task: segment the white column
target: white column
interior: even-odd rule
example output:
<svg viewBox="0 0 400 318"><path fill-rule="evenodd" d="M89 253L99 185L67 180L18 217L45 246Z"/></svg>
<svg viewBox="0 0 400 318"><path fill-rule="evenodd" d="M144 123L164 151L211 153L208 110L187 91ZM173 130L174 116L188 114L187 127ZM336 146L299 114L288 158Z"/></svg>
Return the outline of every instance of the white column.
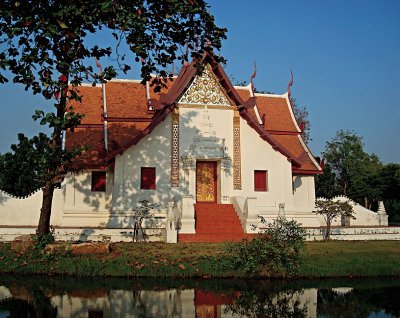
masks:
<svg viewBox="0 0 400 318"><path fill-rule="evenodd" d="M259 213L257 203L257 197L247 197L245 205L245 212L247 217L246 222L246 233L258 233L258 229L254 230L253 224L254 225L258 226L260 223Z"/></svg>
<svg viewBox="0 0 400 318"><path fill-rule="evenodd" d="M182 214L180 222L180 228L179 233L182 234L192 234L196 233L195 230L195 217L194 202L195 204L194 197L191 195L186 195L182 196L181 204L181 208L180 209Z"/></svg>
<svg viewBox="0 0 400 318"><path fill-rule="evenodd" d="M221 158L221 181L220 179L221 185L221 203L224 204L230 204L231 202L230 197L233 192L232 189L232 163L230 159L229 158L227 159L223 158L222 160Z"/></svg>

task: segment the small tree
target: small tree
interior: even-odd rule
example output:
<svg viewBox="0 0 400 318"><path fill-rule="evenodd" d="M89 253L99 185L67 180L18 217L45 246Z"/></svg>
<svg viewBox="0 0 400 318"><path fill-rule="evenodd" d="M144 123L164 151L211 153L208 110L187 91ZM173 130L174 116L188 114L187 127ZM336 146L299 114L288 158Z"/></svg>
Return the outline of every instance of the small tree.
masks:
<svg viewBox="0 0 400 318"><path fill-rule="evenodd" d="M156 224L155 223L154 215L151 212L151 210L159 206L159 204L151 204L146 200L140 200L138 206L134 209L133 210L133 225L134 229L133 234L133 241L139 242L139 230L144 240L148 237L147 236L142 226L143 222L145 222L150 225Z"/></svg>
<svg viewBox="0 0 400 318"><path fill-rule="evenodd" d="M318 215L322 215L326 223L326 232L324 236L324 240L326 241L330 239L330 235L331 225L332 221L338 216L355 218L353 215L354 211L353 207L346 201L342 202L338 201L334 201L330 199L318 199L315 203L316 210L312 211Z"/></svg>

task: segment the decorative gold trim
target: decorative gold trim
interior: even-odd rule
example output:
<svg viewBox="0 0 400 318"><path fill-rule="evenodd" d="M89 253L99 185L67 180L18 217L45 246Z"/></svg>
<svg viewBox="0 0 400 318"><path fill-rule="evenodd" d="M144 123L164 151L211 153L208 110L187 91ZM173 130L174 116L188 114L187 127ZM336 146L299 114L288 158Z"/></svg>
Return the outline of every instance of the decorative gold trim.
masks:
<svg viewBox="0 0 400 318"><path fill-rule="evenodd" d="M212 109L231 110L236 110L239 108L236 106L218 106L214 105L198 104L180 104L179 102L178 107L183 108L205 109L204 108Z"/></svg>
<svg viewBox="0 0 400 318"><path fill-rule="evenodd" d="M171 115L171 171L171 187L179 187L179 110L175 108Z"/></svg>
<svg viewBox="0 0 400 318"><path fill-rule="evenodd" d="M207 105L207 108L211 109L215 109L230 110L237 110L238 107L236 106L221 106Z"/></svg>
<svg viewBox="0 0 400 318"><path fill-rule="evenodd" d="M242 189L241 184L241 157L240 134L240 119L239 112L235 110L233 120L233 184L234 190L240 190Z"/></svg>
<svg viewBox="0 0 400 318"><path fill-rule="evenodd" d="M191 104L204 104L208 105L221 106L234 105L234 104L225 91L221 85L218 79L212 70L210 64L205 64L203 72L199 75L197 75L182 96L179 101L180 103Z"/></svg>

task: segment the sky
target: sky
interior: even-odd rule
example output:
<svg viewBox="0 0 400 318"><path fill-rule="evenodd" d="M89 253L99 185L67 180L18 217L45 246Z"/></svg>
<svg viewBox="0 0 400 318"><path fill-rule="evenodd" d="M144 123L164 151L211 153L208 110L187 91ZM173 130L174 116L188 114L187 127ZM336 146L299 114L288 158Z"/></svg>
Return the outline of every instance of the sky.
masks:
<svg viewBox="0 0 400 318"><path fill-rule="evenodd" d="M233 82L249 81L256 61L257 75L254 82L257 89L282 94L286 92L292 69L294 74L294 83L291 91L298 104L308 108L312 141L308 144L314 155L319 156L324 149L327 141L331 140L340 129L351 130L363 138L366 153L376 153L383 163L400 163L400 17L400 0L285 0L209 0L211 14L215 16L217 25L226 27L228 31L221 53L228 61L225 70ZM8 152L11 144L17 141L17 133L22 132L29 136L42 129L30 118L35 109L46 109L41 96L33 96L18 85L0 85L0 102L3 120L0 126L0 153ZM133 71L129 76L138 79L139 75Z"/></svg>

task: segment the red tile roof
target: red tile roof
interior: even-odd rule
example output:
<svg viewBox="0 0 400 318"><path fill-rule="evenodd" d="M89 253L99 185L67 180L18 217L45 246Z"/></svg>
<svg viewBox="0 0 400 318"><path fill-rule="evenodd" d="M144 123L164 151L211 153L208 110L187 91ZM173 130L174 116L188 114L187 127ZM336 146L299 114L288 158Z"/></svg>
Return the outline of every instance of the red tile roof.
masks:
<svg viewBox="0 0 400 318"><path fill-rule="evenodd" d="M298 135L286 135L276 134L272 136L276 140L287 149L290 149L291 151L298 159L301 165L300 168L296 168L297 172L306 171L314 171L318 168L313 162L309 155L307 153L308 149L304 149L304 148L300 140Z"/></svg>
<svg viewBox="0 0 400 318"><path fill-rule="evenodd" d="M76 113L86 114L81 123L84 124L102 124L102 119L101 121L102 115L103 106L101 88L102 87L98 86L93 87L90 85L85 85L77 88L76 90L81 97L83 101L71 101L70 104L74 109Z"/></svg>
<svg viewBox="0 0 400 318"><path fill-rule="evenodd" d="M76 128L72 134L68 130L66 140L66 148L69 149L78 148L82 146L86 146L89 148L85 151L74 160L74 168L83 170L84 169L101 169L105 167L106 163L106 158L107 154L104 147L104 138L102 125L98 127Z"/></svg>
<svg viewBox="0 0 400 318"><path fill-rule="evenodd" d="M265 129L269 131L296 132L300 132L297 128L291 115L290 104L289 106L286 97L274 97L266 95L256 94L256 100L257 106L260 116L265 118Z"/></svg>
<svg viewBox="0 0 400 318"><path fill-rule="evenodd" d="M148 111L146 91L146 87L138 82L128 81L112 81L106 84L107 113L108 117L121 119L121 121L125 121L129 119L144 118L150 118L153 116Z"/></svg>
<svg viewBox="0 0 400 318"><path fill-rule="evenodd" d="M176 99L181 95L197 72L193 62L183 67L177 78L167 83L168 87L162 89L161 93L155 93L152 86L148 89L137 81L112 81L106 84L108 133L108 141L109 149L108 154L104 148L102 92L101 87L82 86L78 89L83 98L82 103L75 102L71 103L77 112L86 113L81 125L74 133L68 132L66 145L69 149L74 145L89 145L90 149L76 159L76 165L83 168L103 167L108 163L112 161L116 154L121 153L131 146L135 145L141 138L150 132L164 119L175 106ZM241 115L254 130L275 149L287 157L292 163L294 173L301 174L312 174L321 173L322 170L315 161L307 148L299 139L300 131L296 124L286 95L256 94L256 98L251 98L250 87L233 87L221 66L214 62L210 54L205 54L200 62L209 62L222 86L226 90L228 95L238 106ZM148 112L149 103L156 105L158 112ZM265 121L260 125L259 118ZM255 114L258 110L259 117ZM257 107L252 107L255 103Z"/></svg>

